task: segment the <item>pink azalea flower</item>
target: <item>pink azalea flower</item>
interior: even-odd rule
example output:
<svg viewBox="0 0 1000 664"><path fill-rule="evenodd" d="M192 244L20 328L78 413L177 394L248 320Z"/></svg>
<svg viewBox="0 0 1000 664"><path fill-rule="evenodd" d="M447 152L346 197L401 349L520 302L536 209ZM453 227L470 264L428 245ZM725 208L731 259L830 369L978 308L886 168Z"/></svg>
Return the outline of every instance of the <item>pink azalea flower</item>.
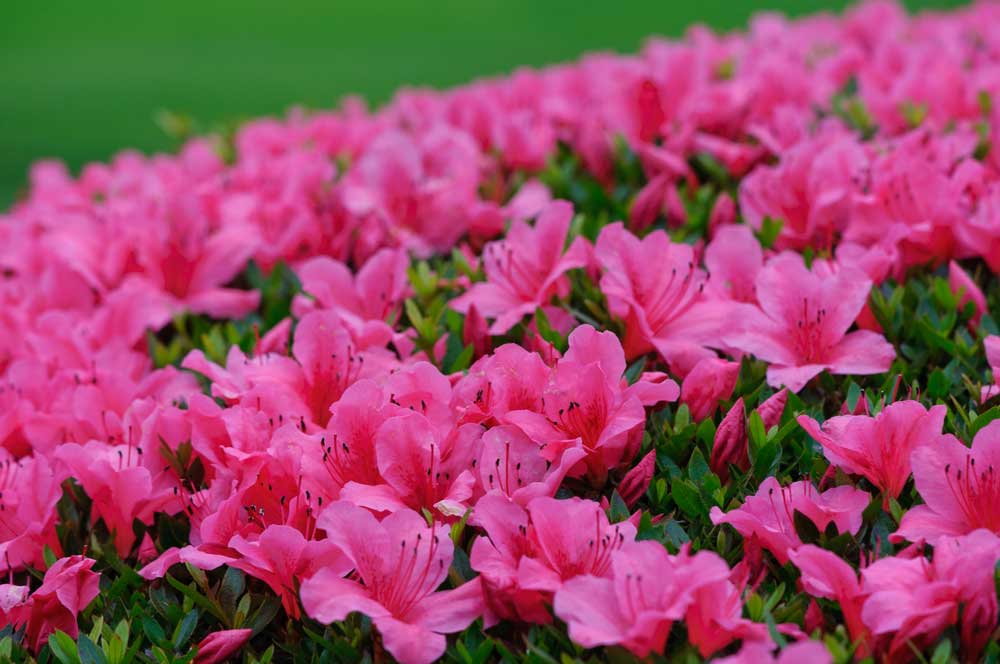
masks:
<svg viewBox="0 0 1000 664"><path fill-rule="evenodd" d="M733 465L744 471L749 468L749 457L746 414L743 398L739 397L721 422L716 430L709 462L711 470L725 482L729 480L729 466Z"/></svg>
<svg viewBox="0 0 1000 664"><path fill-rule="evenodd" d="M548 592L556 592L566 580L581 574L604 576L609 573L612 553L626 543L634 540L636 528L628 522L610 524L606 514L597 503L576 498L561 500L541 496L526 506L532 526L527 533L533 547L534 555L522 557L518 567L518 576L521 587Z"/></svg>
<svg viewBox="0 0 1000 664"><path fill-rule="evenodd" d="M691 557L685 554L673 557L657 542L646 541L625 544L611 555L611 576L605 577L584 574L568 579L555 594L554 609L557 615L566 622L572 639L587 648L620 644L638 657L662 652L674 621L681 619L692 602L692 593L705 584L728 578L729 568L715 554L703 552Z"/></svg>
<svg viewBox="0 0 1000 664"><path fill-rule="evenodd" d="M720 401L727 399L731 396L739 374L740 363L712 357L700 360L684 378L681 387L680 402L689 406L693 420L697 422L714 415Z"/></svg>
<svg viewBox="0 0 1000 664"><path fill-rule="evenodd" d="M191 664L219 664L245 646L252 634L252 630L247 628L242 629L222 630L210 633L197 644L197 654Z"/></svg>
<svg viewBox="0 0 1000 664"><path fill-rule="evenodd" d="M8 614L16 629L23 627L25 631L24 639L28 647L36 654L46 644L50 634L59 629L75 639L79 633L77 617L98 595L100 574L92 571L94 560L79 555L58 559L46 572L40 587L23 600L24 591L16 588L13 595L22 597L23 603L12 608Z"/></svg>
<svg viewBox="0 0 1000 664"><path fill-rule="evenodd" d="M868 167L868 159L864 149L855 136L838 127L829 127L815 136L799 141L781 155L781 160L776 166L760 166L740 182L739 200L741 211L748 224L756 229L760 229L766 216L783 222L777 243L779 249L801 249L811 245L829 248L836 233L844 231L850 218L852 199L858 183Z"/></svg>
<svg viewBox="0 0 1000 664"><path fill-rule="evenodd" d="M622 479L616 488L626 505L631 509L647 492L656 469L656 450L650 450Z"/></svg>
<svg viewBox="0 0 1000 664"><path fill-rule="evenodd" d="M802 543L796 532L794 522L794 512L799 511L814 524L819 531L824 532L831 523L839 533L857 533L862 524L862 513L871 500L869 494L849 486L836 487L823 492L817 491L809 481L795 482L783 488L774 477L768 477L761 484L756 494L748 497L742 506L737 509L724 513L717 507L713 507L710 514L711 522L716 525L727 523L731 525L745 538L755 538L784 565L788 560L788 552L797 549Z"/></svg>
<svg viewBox="0 0 1000 664"><path fill-rule="evenodd" d="M547 607L552 595L539 589L523 587L520 582L519 567L522 558L538 554L528 531L531 524L528 512L521 506L498 494L487 494L477 502L470 521L485 532L485 536L476 537L470 552L470 565L480 576L485 604L487 608L486 625L491 626L500 620L511 620L530 623L547 624L552 620Z"/></svg>
<svg viewBox="0 0 1000 664"><path fill-rule="evenodd" d="M862 610L862 618L874 635L892 635L886 654L891 659L909 657L913 644L919 649L929 648L937 641L944 630L958 623L961 609L960 630L964 661L975 661L990 638L990 633L996 626L998 613L994 576L995 567L1000 558L1000 539L993 533L981 529L957 538L946 537L937 542L931 563L923 558L886 558L875 562L862 572L865 589L869 596Z"/></svg>
<svg viewBox="0 0 1000 664"><path fill-rule="evenodd" d="M594 486L603 486L609 471L634 458L641 442L641 431L645 421L644 405L652 405L661 401L676 399L678 390L674 381L650 382L640 381L631 386L623 386L625 362L620 343L612 332L599 332L584 324L570 334L567 354L558 363L544 392L541 413L524 410L506 413L506 421L519 427L531 438L544 446L543 456L555 463L566 450L579 445L587 452L586 473Z"/></svg>
<svg viewBox="0 0 1000 664"><path fill-rule="evenodd" d="M728 567L722 559L712 553L698 553L695 558L701 557L705 563L697 570L698 576L691 589L692 601L684 617L689 641L697 647L699 654L707 658L737 640L768 644L772 643L767 625L754 622L743 617L743 598L746 581L734 582ZM782 624L776 627L781 633L795 632L794 626Z"/></svg>
<svg viewBox="0 0 1000 664"><path fill-rule="evenodd" d="M47 545L57 554L62 551L56 531L57 512L56 506L62 495L61 485L67 474L60 468L54 469L46 457L40 455L15 461L9 457L0 462L0 571L16 570L26 566L41 568L44 563L42 552Z"/></svg>
<svg viewBox="0 0 1000 664"><path fill-rule="evenodd" d="M297 619L299 615L297 588L302 579L308 578L322 568L342 576L354 567L336 545L328 540L306 540L300 531L287 525L270 525L255 539L251 541L237 533L228 544L240 556L228 564L264 581L281 598L283 607L290 618Z"/></svg>
<svg viewBox="0 0 1000 664"><path fill-rule="evenodd" d="M485 493L502 495L524 507L535 497L554 495L569 471L587 455L582 448L571 448L564 451L556 466L545 460L538 445L526 436L519 428L509 425L501 425L489 429L482 437L481 453L473 463L477 471L480 487Z"/></svg>
<svg viewBox="0 0 1000 664"><path fill-rule="evenodd" d="M325 624L342 620L355 610L369 616L380 633L386 650L403 664L427 664L442 656L446 646L445 634L461 631L483 613L482 591L477 578L452 590L435 592L447 576L453 553L453 545L446 525L429 527L423 518L410 510L397 511L379 523L370 512L342 500L331 505L320 515L319 524L333 543L349 557L355 569L355 578L344 578L338 569L324 568L303 582L301 592L303 607L309 616Z"/></svg>
<svg viewBox="0 0 1000 664"><path fill-rule="evenodd" d="M715 356L708 348L718 344L718 332L726 310L703 296L706 280L705 274L695 266L695 256L690 246L672 243L664 231L654 231L641 240L629 232L619 222L605 227L598 238L595 251L602 270L600 288L607 297L611 312L625 321L626 333L624 345L627 358L632 358L654 349L668 362L675 373L684 374L700 359Z"/></svg>
<svg viewBox="0 0 1000 664"><path fill-rule="evenodd" d="M802 662L808 662L812 664L833 664L833 657L827 648L820 642L807 639L790 644L779 652L776 658L772 653L773 647L759 642L751 642L745 643L738 653L713 660L719 664L796 664Z"/></svg>
<svg viewBox="0 0 1000 664"><path fill-rule="evenodd" d="M764 263L763 252L750 227L743 225L728 225L719 228L705 250L705 264L710 278L707 284L708 292L717 297L752 304L757 302L755 287L756 278Z"/></svg>
<svg viewBox="0 0 1000 664"><path fill-rule="evenodd" d="M540 306L548 304L553 297L566 297L570 285L564 274L571 269L584 267L589 261L589 248L584 238L577 238L564 254L563 250L573 212L570 204L564 201L554 201L540 214L533 227L522 221L515 221L505 239L489 244L484 248L482 260L487 281L473 285L468 292L451 301L449 306L462 313L467 313L473 303L481 315L495 319L489 331L495 335L503 334Z"/></svg>
<svg viewBox="0 0 1000 664"><path fill-rule="evenodd" d="M869 645L871 634L862 619L862 609L867 596L854 569L836 554L813 545L804 545L788 553L793 564L800 570L802 588L813 597L829 599L836 602L842 611L845 625L852 642L860 643L857 651L859 658L869 655Z"/></svg>
<svg viewBox="0 0 1000 664"><path fill-rule="evenodd" d="M70 471L70 475L76 479L93 502L91 518L93 522L102 520L112 535L119 555L124 558L128 555L135 541L133 522L137 519L148 525L156 512L174 513L180 509L173 483L164 473L152 471L144 465L146 455L141 452L141 448L130 445L111 445L97 441L91 441L83 445L69 443L58 446L53 456ZM150 459L150 462L159 464L158 460Z"/></svg>
<svg viewBox="0 0 1000 664"><path fill-rule="evenodd" d="M542 411L542 394L552 371L539 354L527 350L515 344L504 344L495 350L493 354L477 360L455 386L451 406L460 416L460 421L480 423L486 425L498 422L505 422L508 413L519 410Z"/></svg>
<svg viewBox="0 0 1000 664"><path fill-rule="evenodd" d="M293 313L300 318L309 311L320 309L333 310L341 317L357 342L363 346L384 345L392 338L392 325L398 317L401 305L410 292L408 276L409 256L403 249L383 249L367 260L354 275L345 264L324 256L309 259L296 268L296 274L301 282L303 290L313 297L297 296L293 302Z"/></svg>
<svg viewBox="0 0 1000 664"><path fill-rule="evenodd" d="M914 451L923 447L935 445L940 437L946 413L945 406L935 406L928 410L916 401L901 401L889 405L874 417L863 415L838 416L825 421L822 426L807 415L798 416L798 422L822 447L828 459L846 472L863 476L884 493L887 499L899 496L911 473L911 457Z"/></svg>
<svg viewBox="0 0 1000 664"><path fill-rule="evenodd" d="M913 473L916 487L925 504L913 507L904 514L899 528L891 537L893 541L934 541L941 537L962 535L981 528L1000 534L1000 512L996 509L1000 496L1000 422L994 421L987 425L977 433L969 449L952 435L942 436L936 444L919 447L912 454Z"/></svg>
<svg viewBox="0 0 1000 664"><path fill-rule="evenodd" d="M480 426L472 424L463 425L442 435L435 429L423 414L412 412L386 420L377 432L375 444L378 468L383 482L375 485L365 485L350 481L341 491L342 498L377 511L395 511L403 509L433 509L450 516L462 516L467 508L466 502L471 498L475 481L472 471L472 462L480 448L483 430Z"/></svg>
<svg viewBox="0 0 1000 664"><path fill-rule="evenodd" d="M768 384L776 387L785 386L796 393L812 378L825 370L838 374L876 374L888 371L896 351L881 335L865 330L847 333L865 304L872 284L864 273L846 266L833 275L822 277L806 268L801 257L786 252L770 260L757 277L757 294L761 308L745 306L733 312L723 338L731 347L750 353L770 363L767 373Z"/></svg>

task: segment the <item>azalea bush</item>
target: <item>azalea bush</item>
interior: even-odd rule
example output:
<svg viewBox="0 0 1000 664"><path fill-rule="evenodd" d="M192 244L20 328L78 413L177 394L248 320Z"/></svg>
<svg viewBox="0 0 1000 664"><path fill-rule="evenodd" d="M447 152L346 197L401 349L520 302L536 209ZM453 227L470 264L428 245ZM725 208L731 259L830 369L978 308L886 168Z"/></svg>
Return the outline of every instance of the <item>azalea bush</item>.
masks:
<svg viewBox="0 0 1000 664"><path fill-rule="evenodd" d="M695 27L680 41L651 40L637 56L603 55L446 91L406 90L376 112L351 99L334 112L301 112L183 139L175 155L126 154L72 176L57 162L37 163L28 190L0 222L0 659L75 664L146 662L460 662L905 662L998 661L997 565L1000 555L1000 339L992 313L1000 307L1000 5L984 3L951 13L909 16L897 5L877 2L794 22L762 13L743 34L720 35Z"/></svg>

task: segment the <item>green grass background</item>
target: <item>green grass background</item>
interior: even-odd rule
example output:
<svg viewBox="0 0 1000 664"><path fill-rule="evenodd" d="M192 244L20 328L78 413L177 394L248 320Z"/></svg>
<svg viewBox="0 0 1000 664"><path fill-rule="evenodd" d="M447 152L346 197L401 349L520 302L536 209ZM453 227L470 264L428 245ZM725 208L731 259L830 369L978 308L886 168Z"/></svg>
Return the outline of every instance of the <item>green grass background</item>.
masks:
<svg viewBox="0 0 1000 664"><path fill-rule="evenodd" d="M451 86L481 76L505 73L520 65L538 65L572 59L591 49L634 51L649 34L675 36L696 21L721 29L742 28L750 14L765 7L794 15L825 9L840 10L846 3L839 0L697 0L620 0L616 2L553 0L436 0L429 2L390 0L346 3L335 0L94 0L51 0L47 2L11 1L0 14L0 210L8 205L23 186L29 163L42 157L59 157L76 169L88 161L103 160L126 146L147 151L166 150L172 143L152 119L160 108L189 114L205 124L264 114L279 114L295 102L315 107L332 107L344 93L361 93L374 103L384 102L401 85ZM953 6L948 0L910 0L910 8Z"/></svg>

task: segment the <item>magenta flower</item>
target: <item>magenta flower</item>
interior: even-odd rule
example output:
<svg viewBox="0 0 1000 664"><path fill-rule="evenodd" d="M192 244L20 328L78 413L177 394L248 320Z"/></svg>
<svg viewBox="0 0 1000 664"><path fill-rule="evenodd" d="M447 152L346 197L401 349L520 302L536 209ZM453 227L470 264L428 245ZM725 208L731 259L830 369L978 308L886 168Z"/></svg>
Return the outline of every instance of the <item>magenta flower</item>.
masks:
<svg viewBox="0 0 1000 664"><path fill-rule="evenodd" d="M301 580L310 577L322 568L341 575L347 574L354 566L331 540L307 540L298 529L285 525L269 525L256 539L248 540L237 533L228 544L239 555L229 565L265 582L281 598L283 607L290 618L297 619L299 615L297 588Z"/></svg>
<svg viewBox="0 0 1000 664"><path fill-rule="evenodd" d="M135 541L133 522L137 519L148 525L156 512L176 513L181 507L174 489L174 482L163 473L144 466L145 459L139 448L131 445L111 445L97 441L91 441L83 445L69 443L59 446L53 456L65 466L81 485L93 502L91 518L94 523L101 519L113 537L118 554L123 557L128 555ZM158 460L148 460L158 464Z"/></svg>
<svg viewBox="0 0 1000 664"><path fill-rule="evenodd" d="M469 521L486 533L474 540L470 554L470 565L480 576L487 611L486 624L491 626L500 620L514 620L520 622L543 624L551 623L551 616L547 607L552 595L536 588L523 587L520 582L519 568L522 558L539 555L533 539L529 537L530 520L528 512L521 506L498 494L489 494L480 498Z"/></svg>
<svg viewBox="0 0 1000 664"><path fill-rule="evenodd" d="M832 664L834 660L828 649L821 642L807 639L790 644L779 652L777 656L772 655L773 647L759 642L749 642L744 644L737 654L712 660L718 664L798 664L802 662L808 662L812 664Z"/></svg>
<svg viewBox="0 0 1000 664"><path fill-rule="evenodd" d="M918 448L911 454L915 485L925 504L913 507L904 514L899 528L891 537L893 541L934 541L941 537L962 535L981 528L1000 534L1000 510L996 510L1000 500L1000 422L994 421L987 425L975 435L970 449L952 435L944 435L934 444Z"/></svg>
<svg viewBox="0 0 1000 664"><path fill-rule="evenodd" d="M36 654L47 641L49 636L57 630L61 630L75 639L79 633L77 617L93 600L99 592L99 573L92 571L95 560L81 556L71 556L58 560L47 570L39 587L24 600L24 588L7 586L8 599L0 601L0 612L4 611L4 604L9 605L8 618L16 629L25 628L24 643ZM22 603L11 606L11 600L19 598Z"/></svg>
<svg viewBox="0 0 1000 664"><path fill-rule="evenodd" d="M986 337L983 341L986 357L992 373L994 382L993 385L983 386L981 392L981 400L984 401L1000 393L1000 336L992 335Z"/></svg>
<svg viewBox="0 0 1000 664"><path fill-rule="evenodd" d="M795 254L785 253L770 260L757 277L757 295L761 307L742 306L729 319L723 338L727 344L770 363L767 373L768 384L775 387L785 386L796 393L811 379L825 370L838 374L876 374L888 371L896 351L881 335L867 330L848 331L865 305L872 283L862 271L845 265L834 274L823 277L805 267L801 257Z"/></svg>
<svg viewBox="0 0 1000 664"><path fill-rule="evenodd" d="M719 228L705 250L704 260L710 278L707 284L708 293L716 297L751 304L757 303L755 285L757 276L764 264L763 250L750 228L744 225L728 225Z"/></svg>
<svg viewBox="0 0 1000 664"><path fill-rule="evenodd" d="M793 564L800 570L802 588L813 597L824 598L837 602L843 614L845 626L852 641L860 644L857 651L860 657L868 656L869 650L870 632L862 619L862 610L867 594L863 589L855 570L836 554L813 545L804 545L788 554Z"/></svg>
<svg viewBox="0 0 1000 664"><path fill-rule="evenodd" d="M519 583L522 587L549 592L556 592L566 580L581 574L604 576L609 573L612 553L635 538L636 528L628 522L610 524L606 514L596 502L575 498L559 500L542 496L532 501L527 508L532 526L528 534L534 547L535 555L521 558L518 570Z"/></svg>
<svg viewBox="0 0 1000 664"><path fill-rule="evenodd" d="M994 584L994 569L1000 558L1000 539L993 533L980 529L959 537L946 537L939 540L934 549L933 560L929 562L922 557L908 558L892 557L879 560L862 571L867 599L862 610L862 618L874 635L892 635L886 651L889 659L908 657L913 646L923 650L935 644L944 630L959 623L964 661L976 661L997 623L998 613L996 592Z"/></svg>
<svg viewBox="0 0 1000 664"><path fill-rule="evenodd" d="M61 484L68 474L62 469L53 467L44 455L22 458L17 461L7 458L0 462L0 570L6 572L28 566L40 568L44 565L43 550L48 545L55 553L61 553L61 548L56 530L57 513L56 506L62 495Z"/></svg>
<svg viewBox="0 0 1000 664"><path fill-rule="evenodd" d="M677 385L671 379L658 382L641 380L630 386L624 386L625 361L620 342L612 332L599 332L584 324L570 334L568 352L558 363L543 394L541 412L524 410L508 412L504 420L521 428L530 438L543 445L543 456L555 464L566 450L581 445L586 452L585 469L591 483L596 487L605 484L608 471L628 462L636 454L641 443L641 433L645 420L644 406L675 399L678 395Z"/></svg>
<svg viewBox="0 0 1000 664"><path fill-rule="evenodd" d="M824 422L822 426L810 417L803 415L798 417L798 422L822 447L828 460L848 473L864 476L888 498L895 498L899 496L911 473L911 457L914 451L923 447L935 445L939 439L946 414L945 406L935 406L928 410L915 400L892 403L874 417L863 415L849 415L834 417Z"/></svg>
<svg viewBox="0 0 1000 664"><path fill-rule="evenodd" d="M509 425L501 425L489 429L482 437L482 452L474 462L480 486L485 493L502 495L524 507L534 498L541 496L553 496L570 470L587 455L584 449L578 448L566 449L556 465L544 460L538 444L529 439L519 428Z"/></svg>
<svg viewBox="0 0 1000 664"><path fill-rule="evenodd" d="M654 349L668 362L674 372L683 375L701 359L715 355L707 347L718 346L718 335L726 310L724 306L710 301L703 295L706 279L704 272L695 266L695 258L691 246L672 243L664 231L654 231L641 240L618 223L603 228L596 244L595 252L602 269L600 288L607 297L611 312L625 321L626 333L624 344L626 357L632 358Z"/></svg>
<svg viewBox="0 0 1000 664"><path fill-rule="evenodd" d="M356 341L362 346L385 345L392 337L392 325L398 317L401 305L410 292L408 276L409 256L403 249L382 249L367 260L354 275L344 263L323 256L310 259L297 267L296 272L304 291L313 297L297 296L293 302L293 312L300 318L307 312L315 310L332 310L340 316Z"/></svg>
<svg viewBox="0 0 1000 664"><path fill-rule="evenodd" d="M479 425L466 424L443 434L436 430L425 416L415 411L386 420L376 435L376 452L378 468L383 482L375 485L366 485L351 481L340 490L342 498L377 511L394 511L408 508L413 510L430 509L452 516L462 516L467 508L466 502L472 496L475 479L472 472L472 462L479 448L483 430Z"/></svg>
<svg viewBox="0 0 1000 664"><path fill-rule="evenodd" d="M960 308L964 308L969 302L973 302L973 315L970 321L971 326L977 325L983 314L987 312L988 308L985 296L977 284L961 267L956 261L952 260L949 264L948 280L950 289L958 300Z"/></svg>
<svg viewBox="0 0 1000 664"><path fill-rule="evenodd" d="M447 527L439 524L430 528L421 516L409 510L396 511L379 523L370 512L341 500L331 505L320 515L319 525L353 563L355 574L345 579L337 568L323 568L301 585L302 606L310 617L327 624L342 620L355 610L369 616L381 635L386 650L403 664L428 664L444 654L447 639L442 635L463 630L483 612L482 592L477 578L453 590L436 592L447 576L454 551Z"/></svg>
<svg viewBox="0 0 1000 664"><path fill-rule="evenodd" d="M693 420L697 422L714 415L720 401L727 399L731 396L739 374L740 363L711 357L700 360L684 378L681 385L680 401L689 407Z"/></svg>
<svg viewBox="0 0 1000 664"><path fill-rule="evenodd" d="M703 559L704 563L699 570L689 570L698 574L697 580L691 582L692 601L685 614L684 621L689 639L697 648L700 655L707 658L737 640L773 645L767 625L754 622L743 617L743 598L745 590L745 574L730 571L724 561L714 554L702 552L694 557ZM778 624L777 628L781 633L792 634L798 630L794 625ZM744 580L733 581L741 575Z"/></svg>
<svg viewBox="0 0 1000 664"><path fill-rule="evenodd" d="M869 494L849 486L839 486L820 493L809 481L795 482L783 488L774 477L768 477L761 484L756 494L748 497L740 508L723 513L718 507L713 507L710 515L712 523L716 525L727 523L734 527L744 538L755 538L784 565L788 560L788 552L797 549L802 543L795 529L794 512L798 511L811 521L820 532L824 532L831 523L839 533L857 533L862 524L862 513L871 500Z"/></svg>
<svg viewBox="0 0 1000 664"><path fill-rule="evenodd" d="M508 413L521 410L538 411L543 409L542 396L552 371L539 354L525 349L515 344L504 344L495 350L493 354L484 357L475 362L455 386L451 406L460 416L460 422L472 422L487 425L498 422L506 422Z"/></svg>
<svg viewBox="0 0 1000 664"><path fill-rule="evenodd" d="M607 645L620 644L638 657L662 652L674 621L682 618L692 601L692 593L705 584L726 579L729 574L729 567L716 554L703 552L691 557L685 554L672 557L660 543L647 541L625 544L611 555L611 575L604 577L584 574L570 579L555 593L554 608L556 615L566 622L572 639L587 648Z"/></svg>
<svg viewBox="0 0 1000 664"><path fill-rule="evenodd" d="M252 630L247 628L242 629L222 630L210 633L197 644L197 654L191 664L220 664L245 645L249 640L252 634Z"/></svg>
<svg viewBox="0 0 1000 664"><path fill-rule="evenodd" d="M564 253L564 248L573 212L571 205L564 201L554 201L538 217L533 228L523 221L515 220L505 239L488 244L484 249L482 259L487 282L474 284L468 292L451 301L449 306L465 314L473 303L481 315L495 319L489 333L496 335L503 334L540 306L548 304L553 297L564 297L568 294L569 283L564 274L568 270L588 265L590 249L585 239L578 237Z"/></svg>

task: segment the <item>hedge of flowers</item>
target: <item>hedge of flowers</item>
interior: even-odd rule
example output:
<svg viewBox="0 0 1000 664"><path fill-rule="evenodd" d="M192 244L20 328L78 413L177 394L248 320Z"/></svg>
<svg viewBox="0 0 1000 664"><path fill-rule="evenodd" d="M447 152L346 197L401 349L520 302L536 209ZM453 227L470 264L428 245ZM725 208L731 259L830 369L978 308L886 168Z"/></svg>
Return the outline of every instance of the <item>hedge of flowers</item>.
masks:
<svg viewBox="0 0 1000 664"><path fill-rule="evenodd" d="M1000 559L1000 341L993 313L1000 301L1000 4L910 17L897 5L873 1L846 12L791 21L762 13L742 35L692 28L682 41L651 40L637 56L603 55L446 91L407 90L376 112L351 99L335 112L298 112L185 143L175 155L123 154L71 177L59 163L37 163L27 192L0 222L0 658L69 664L144 662L427 662L714 661L727 662L998 662L997 564Z"/></svg>

